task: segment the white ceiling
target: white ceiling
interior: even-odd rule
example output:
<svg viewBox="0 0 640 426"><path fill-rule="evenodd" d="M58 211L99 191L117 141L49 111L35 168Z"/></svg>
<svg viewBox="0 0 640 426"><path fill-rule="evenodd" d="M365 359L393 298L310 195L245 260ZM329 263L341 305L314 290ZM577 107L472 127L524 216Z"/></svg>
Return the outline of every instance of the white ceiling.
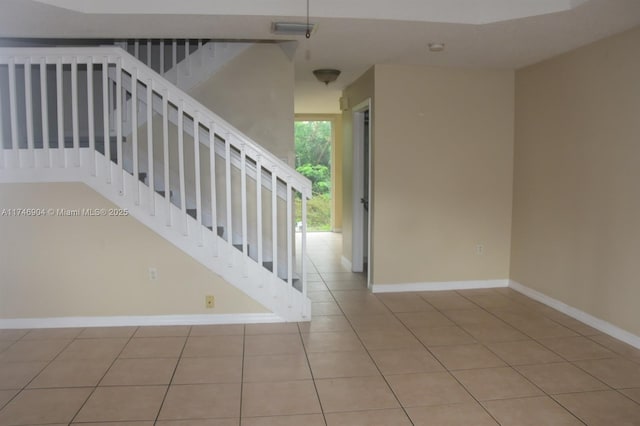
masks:
<svg viewBox="0 0 640 426"><path fill-rule="evenodd" d="M342 89L374 64L385 63L484 68L520 68L605 37L640 25L640 0L393 0L310 0L311 21L319 26L309 41L301 36L294 58L296 70L296 113L334 113L339 111L337 100ZM0 37L142 38L151 37L196 37L226 39L286 40L270 33L270 23L275 20L305 22L306 0L47 0L0 0ZM336 82L326 86L316 81L311 73L314 68L339 68L343 73ZM427 48L428 42L445 42L446 51L432 54Z"/></svg>

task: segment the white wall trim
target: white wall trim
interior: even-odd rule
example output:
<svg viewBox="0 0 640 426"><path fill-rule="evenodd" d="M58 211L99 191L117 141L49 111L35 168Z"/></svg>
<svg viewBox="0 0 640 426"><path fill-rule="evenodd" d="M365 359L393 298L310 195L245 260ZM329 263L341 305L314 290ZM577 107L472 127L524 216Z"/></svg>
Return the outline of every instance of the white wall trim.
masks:
<svg viewBox="0 0 640 426"><path fill-rule="evenodd" d="M372 284L372 293L406 292L427 291L459 290L472 289L501 288L509 286L509 279L497 279L495 280L483 280L461 281L430 282L414 283L384 284Z"/></svg>
<svg viewBox="0 0 640 426"><path fill-rule="evenodd" d="M639 349L640 349L640 336L635 335L608 322L564 303L529 287L523 285L513 280L509 280L509 288L561 312L598 330Z"/></svg>
<svg viewBox="0 0 640 426"><path fill-rule="evenodd" d="M206 325L229 324L270 323L285 322L282 318L272 313L246 313L241 314L164 315L150 316L113 316L91 317L70 317L34 318L0 319L0 329L54 328L81 327L102 327L180 325Z"/></svg>

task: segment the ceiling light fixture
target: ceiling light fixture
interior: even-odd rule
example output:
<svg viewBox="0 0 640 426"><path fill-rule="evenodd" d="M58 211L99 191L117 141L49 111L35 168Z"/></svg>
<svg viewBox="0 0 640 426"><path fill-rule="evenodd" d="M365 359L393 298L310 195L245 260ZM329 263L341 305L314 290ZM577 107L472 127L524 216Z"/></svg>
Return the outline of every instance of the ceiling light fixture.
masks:
<svg viewBox="0 0 640 426"><path fill-rule="evenodd" d="M430 43L429 42L428 47L431 52L440 52L444 51L445 47L445 44L443 43Z"/></svg>
<svg viewBox="0 0 640 426"><path fill-rule="evenodd" d="M332 82L336 81L336 80L341 73L341 71L336 69L317 69L312 72L320 82L326 83L324 84L327 85Z"/></svg>

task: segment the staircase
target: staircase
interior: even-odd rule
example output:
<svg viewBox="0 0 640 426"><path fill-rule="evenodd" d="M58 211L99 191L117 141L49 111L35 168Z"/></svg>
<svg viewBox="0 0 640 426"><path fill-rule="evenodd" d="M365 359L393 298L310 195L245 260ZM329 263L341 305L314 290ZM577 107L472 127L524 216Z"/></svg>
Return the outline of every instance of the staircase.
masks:
<svg viewBox="0 0 640 426"><path fill-rule="evenodd" d="M153 60L153 44L150 40L145 47L122 45L137 56L148 60L146 64L120 47L52 48L0 48L0 182L83 182L120 207L128 210L132 216L279 316L285 321L307 321L311 315L305 276L306 224L306 202L311 196L310 181L192 98L183 90L201 78L195 70L206 61L208 43L198 42L183 49L184 57L172 56L168 71L165 66L166 58ZM169 81L147 65L152 65L174 81ZM302 232L295 232L299 221ZM176 43L170 49L177 52Z"/></svg>

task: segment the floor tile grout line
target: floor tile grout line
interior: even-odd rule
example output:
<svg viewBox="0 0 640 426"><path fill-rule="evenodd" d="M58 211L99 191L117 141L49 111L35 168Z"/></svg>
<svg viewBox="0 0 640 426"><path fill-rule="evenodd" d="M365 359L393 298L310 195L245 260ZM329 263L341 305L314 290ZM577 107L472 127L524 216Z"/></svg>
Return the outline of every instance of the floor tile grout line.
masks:
<svg viewBox="0 0 640 426"><path fill-rule="evenodd" d="M243 336L242 355L241 366L240 389L239 403L238 420L238 425L241 425L243 416L242 415L243 402L244 388L244 371L245 365L246 343L246 335L247 337L246 328L246 324L242 324Z"/></svg>
<svg viewBox="0 0 640 426"><path fill-rule="evenodd" d="M325 413L320 396L315 378L307 350L302 334L299 323L298 324L299 336L302 344L305 357L311 378L319 405L323 420L325 426L327 425L327 422Z"/></svg>
<svg viewBox="0 0 640 426"><path fill-rule="evenodd" d="M191 334L193 327L189 326L189 331L186 336L183 345L176 361L176 365L175 365L172 373L167 385L166 384L166 389L154 420L155 425L158 421L163 408L167 397L175 376L177 370L180 363Z"/></svg>
<svg viewBox="0 0 640 426"><path fill-rule="evenodd" d="M404 406L388 381L371 355L369 350L364 343L358 333L355 329L351 320L346 314L341 306L336 299L332 289L328 289L342 313L342 314L350 325L352 329L358 340L367 354L370 360L379 372L380 376L387 386L389 390L392 394L400 407L411 424L411 425L415 425ZM380 301L387 310L389 308L381 301ZM378 300L377 296L373 295L377 298L375 299Z"/></svg>
<svg viewBox="0 0 640 426"><path fill-rule="evenodd" d="M123 345L121 349L115 357L101 378L97 382L93 389L89 394L85 400L78 409L72 418L69 424L73 423L76 418L82 410L86 405L89 400L94 394L97 389L104 378L105 377L124 351L127 345L129 344L140 327L136 327L127 340L127 342Z"/></svg>
<svg viewBox="0 0 640 426"><path fill-rule="evenodd" d="M420 340L417 335L402 322L398 317L395 312L391 311L391 313L414 337L435 360L443 367L444 371L448 373L469 395L484 411L490 417L499 425L500 423L488 410L467 388L444 364L428 347L425 343ZM426 300L422 299L430 305L438 312L444 315L444 314Z"/></svg>

